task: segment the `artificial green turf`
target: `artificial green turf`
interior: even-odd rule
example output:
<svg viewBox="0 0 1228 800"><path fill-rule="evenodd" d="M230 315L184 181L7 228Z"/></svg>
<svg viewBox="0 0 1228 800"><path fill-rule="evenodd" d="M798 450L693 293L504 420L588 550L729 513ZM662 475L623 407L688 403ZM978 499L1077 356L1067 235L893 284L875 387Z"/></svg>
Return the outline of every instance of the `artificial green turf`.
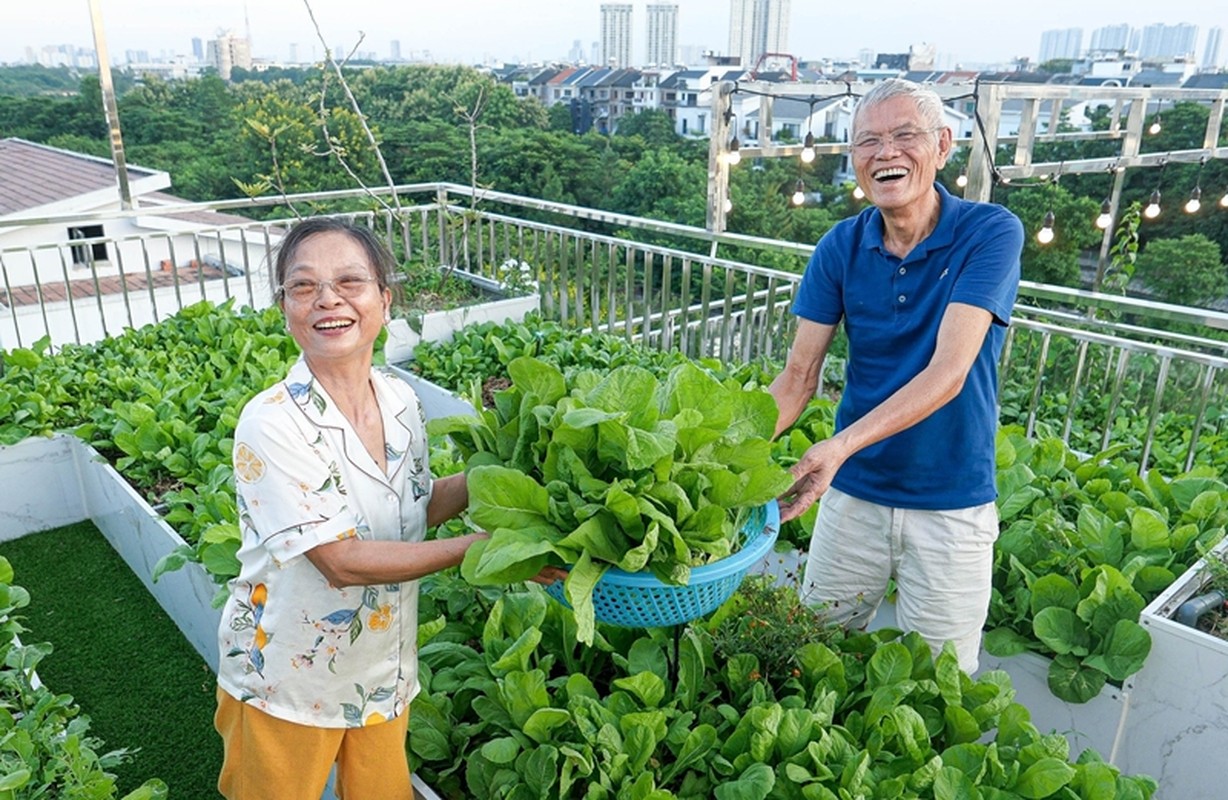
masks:
<svg viewBox="0 0 1228 800"><path fill-rule="evenodd" d="M168 784L170 798L217 798L216 781L222 758L221 740L212 726L216 683L212 671L93 524L85 522L0 543L0 555L9 559L14 570L14 583L30 591L30 605L22 611L25 643L50 641L55 649L38 667L39 679L53 691L72 695L84 714L90 717L90 734L103 740L99 752L122 748L140 748L131 762L114 769L120 797L150 778L160 778Z"/></svg>

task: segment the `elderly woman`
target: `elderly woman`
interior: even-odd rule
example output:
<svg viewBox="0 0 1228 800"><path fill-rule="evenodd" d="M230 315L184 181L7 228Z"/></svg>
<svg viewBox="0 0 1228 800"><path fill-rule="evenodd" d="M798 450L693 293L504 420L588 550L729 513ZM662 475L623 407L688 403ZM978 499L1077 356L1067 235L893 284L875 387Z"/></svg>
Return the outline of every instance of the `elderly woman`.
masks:
<svg viewBox="0 0 1228 800"><path fill-rule="evenodd" d="M426 529L459 515L469 500L463 473L432 481L422 407L413 391L399 379L372 368L374 342L389 318L393 257L370 231L338 219L316 218L298 223L280 244L272 273L276 296L302 356L283 380L248 401L238 421L233 454L242 541L238 556L241 568L221 617L216 726L225 743L219 791L228 798L319 798L335 762L337 794L342 798L413 798L405 747L410 702L417 691L417 579L459 563L480 533L424 542Z"/></svg>

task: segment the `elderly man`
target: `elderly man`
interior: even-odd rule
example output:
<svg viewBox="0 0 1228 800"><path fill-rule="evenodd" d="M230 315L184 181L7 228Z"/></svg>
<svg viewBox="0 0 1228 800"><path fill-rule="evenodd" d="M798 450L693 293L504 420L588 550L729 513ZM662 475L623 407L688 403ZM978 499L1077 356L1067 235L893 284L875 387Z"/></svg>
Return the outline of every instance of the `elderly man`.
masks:
<svg viewBox="0 0 1228 800"><path fill-rule="evenodd" d="M770 387L780 409L778 434L795 421L817 389L822 364L842 319L849 344L845 387L837 413L835 436L812 446L792 470L797 482L782 499L782 520L797 517L822 496L800 593L807 603L825 605L835 620L849 627L864 627L875 612L892 577L898 585L897 618L900 628L919 632L936 653L947 640L954 643L962 669L975 672L991 587L993 544L997 535L994 444L997 421L997 363L1018 286L1023 235L1019 220L1000 206L951 197L934 179L952 151L952 136L936 93L908 81L893 79L878 84L863 97L854 114L851 151L858 183L874 206L837 225L818 241L793 306L799 325L787 364Z"/></svg>

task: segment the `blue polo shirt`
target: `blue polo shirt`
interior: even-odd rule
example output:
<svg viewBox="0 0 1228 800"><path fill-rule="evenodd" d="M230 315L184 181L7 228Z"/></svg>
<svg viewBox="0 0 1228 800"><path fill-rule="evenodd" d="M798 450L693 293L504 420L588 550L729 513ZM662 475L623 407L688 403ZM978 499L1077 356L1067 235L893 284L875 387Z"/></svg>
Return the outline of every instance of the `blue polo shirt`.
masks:
<svg viewBox="0 0 1228 800"><path fill-rule="evenodd" d="M1021 222L1002 206L956 198L935 183L941 199L941 215L933 232L901 260L884 249L882 214L874 207L837 224L819 241L804 274L792 309L798 317L831 326L843 320L849 345L845 387L837 411L836 430L844 429L876 407L928 366L935 349L939 325L949 303L957 302L985 308L994 319L960 394L919 423L853 455L840 468L831 485L863 500L894 507L936 510L965 508L993 501L996 497L994 448L997 423L997 364L1019 284L1023 232Z"/></svg>

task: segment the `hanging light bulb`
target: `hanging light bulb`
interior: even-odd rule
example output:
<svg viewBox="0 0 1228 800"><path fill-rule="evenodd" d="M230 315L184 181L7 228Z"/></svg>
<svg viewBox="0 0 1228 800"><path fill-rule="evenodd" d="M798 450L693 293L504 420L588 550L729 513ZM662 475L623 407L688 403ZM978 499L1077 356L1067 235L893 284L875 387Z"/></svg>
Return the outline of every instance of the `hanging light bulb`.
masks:
<svg viewBox="0 0 1228 800"><path fill-rule="evenodd" d="M727 163L731 165L735 165L739 164L741 160L740 143L736 136L730 141L729 151L727 155Z"/></svg>
<svg viewBox="0 0 1228 800"><path fill-rule="evenodd" d="M1183 208L1186 213L1193 214L1197 212L1201 207L1201 189L1197 185L1191 192L1189 199Z"/></svg>
<svg viewBox="0 0 1228 800"><path fill-rule="evenodd" d="M957 187L961 188L961 189L966 187L968 183L968 179L966 167L962 168L955 182Z"/></svg>
<svg viewBox="0 0 1228 800"><path fill-rule="evenodd" d="M815 144L814 135L808 131L804 139L803 148L799 157L803 163L810 164L815 160L816 155L814 147Z"/></svg>
<svg viewBox="0 0 1228 800"><path fill-rule="evenodd" d="M1149 204L1144 208L1143 215L1149 219L1154 219L1160 216L1161 210L1160 204L1161 196L1159 189L1155 189L1150 196Z"/></svg>
<svg viewBox="0 0 1228 800"><path fill-rule="evenodd" d="M1161 117L1158 115L1148 128L1148 134L1155 135L1160 133L1162 129Z"/></svg>
<svg viewBox="0 0 1228 800"><path fill-rule="evenodd" d="M1228 209L1228 191L1226 191L1224 195L1220 198L1219 204L1221 208Z"/></svg>
<svg viewBox="0 0 1228 800"><path fill-rule="evenodd" d="M855 185L852 194L853 198L859 201L865 199L865 194L863 190L859 185Z"/></svg>
<svg viewBox="0 0 1228 800"><path fill-rule="evenodd" d="M1054 230L1055 217L1054 212L1050 211L1046 213L1041 229L1038 232L1036 237L1038 242L1043 245L1047 245L1053 241L1055 235Z"/></svg>
<svg viewBox="0 0 1228 800"><path fill-rule="evenodd" d="M731 212L733 208L732 199L726 198L723 205L724 212L727 214Z"/></svg>
<svg viewBox="0 0 1228 800"><path fill-rule="evenodd" d="M795 206L800 206L804 204L806 198L804 182L800 177L797 181L795 191L792 196L792 201Z"/></svg>
<svg viewBox="0 0 1228 800"><path fill-rule="evenodd" d="M1195 214L1201 207L1201 174L1207 158L1204 155L1200 160L1194 188L1192 189L1188 200L1184 207L1184 211L1189 214Z"/></svg>
<svg viewBox="0 0 1228 800"><path fill-rule="evenodd" d="M1108 229L1111 225L1113 220L1111 212L1111 202L1107 197L1102 203L1100 212L1095 221L1096 227L1102 230Z"/></svg>

